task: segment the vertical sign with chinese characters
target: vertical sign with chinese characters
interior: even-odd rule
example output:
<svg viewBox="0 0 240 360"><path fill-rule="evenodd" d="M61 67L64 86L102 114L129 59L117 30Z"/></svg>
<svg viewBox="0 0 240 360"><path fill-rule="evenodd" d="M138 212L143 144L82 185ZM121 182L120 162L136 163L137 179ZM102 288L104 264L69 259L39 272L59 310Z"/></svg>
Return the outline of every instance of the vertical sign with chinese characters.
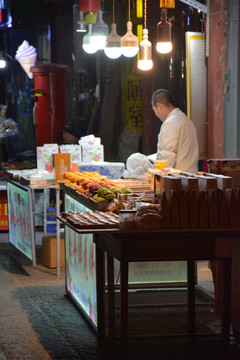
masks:
<svg viewBox="0 0 240 360"><path fill-rule="evenodd" d="M130 131L132 130L142 132L142 80L140 75L135 72L136 66L136 59L130 59L123 64L122 89L122 102L123 116L125 120L125 125L126 129Z"/></svg>

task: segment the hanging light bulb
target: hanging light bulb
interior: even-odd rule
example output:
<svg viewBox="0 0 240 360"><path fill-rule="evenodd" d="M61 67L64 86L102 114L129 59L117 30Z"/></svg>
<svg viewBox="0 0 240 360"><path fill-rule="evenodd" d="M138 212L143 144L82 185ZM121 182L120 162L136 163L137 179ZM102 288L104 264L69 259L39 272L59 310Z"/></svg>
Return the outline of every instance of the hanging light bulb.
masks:
<svg viewBox="0 0 240 360"><path fill-rule="evenodd" d="M143 29L143 39L140 43L139 51L139 55L138 68L141 70L149 70L151 69L153 65L152 58L152 45L150 41L148 39L148 29Z"/></svg>
<svg viewBox="0 0 240 360"><path fill-rule="evenodd" d="M171 37L171 25L167 20L167 9L161 9L161 20L157 25L157 43L156 48L159 53L167 53L171 52L172 48Z"/></svg>
<svg viewBox="0 0 240 360"><path fill-rule="evenodd" d="M82 43L83 50L87 53L90 54L96 53L96 52L98 49L93 42L92 37L92 24L89 24L88 27L88 32L87 34L83 36Z"/></svg>
<svg viewBox="0 0 240 360"><path fill-rule="evenodd" d="M139 50L139 55L138 68L141 70L149 70L151 69L153 65L152 58L152 45L150 41L148 39L148 30L146 27L146 0L144 0L144 24L143 35L143 39L140 43Z"/></svg>
<svg viewBox="0 0 240 360"><path fill-rule="evenodd" d="M77 22L76 27L76 31L79 32L87 32L87 26L85 22L84 15L82 11L79 11L79 20Z"/></svg>
<svg viewBox="0 0 240 360"><path fill-rule="evenodd" d="M138 54L139 48L139 44L137 36L135 36L132 32L132 23L130 20L130 0L128 0L128 5L129 19L127 23L127 31L125 35L121 37L121 44L122 54L126 57L133 57Z"/></svg>
<svg viewBox="0 0 240 360"><path fill-rule="evenodd" d="M1 50L0 52L0 69L2 69L6 67L6 62L3 56L3 52Z"/></svg>
<svg viewBox="0 0 240 360"><path fill-rule="evenodd" d="M97 22L93 25L92 30L92 41L97 50L103 50L105 47L106 42L106 38L109 33L107 24L104 23L102 17L102 13L101 9L99 9L97 18Z"/></svg>
<svg viewBox="0 0 240 360"><path fill-rule="evenodd" d="M121 46L121 37L117 34L116 30L115 17L115 0L113 0L113 22L111 26L111 33L107 36L106 41L106 43L104 51L106 56L112 59L116 59L120 57L122 53Z"/></svg>
<svg viewBox="0 0 240 360"><path fill-rule="evenodd" d="M121 37L117 34L116 29L116 24L114 23L112 23L112 27L111 25L112 30L110 34L107 36L106 41L106 45L104 51L106 56L112 59L116 59L120 57L122 53L121 44Z"/></svg>

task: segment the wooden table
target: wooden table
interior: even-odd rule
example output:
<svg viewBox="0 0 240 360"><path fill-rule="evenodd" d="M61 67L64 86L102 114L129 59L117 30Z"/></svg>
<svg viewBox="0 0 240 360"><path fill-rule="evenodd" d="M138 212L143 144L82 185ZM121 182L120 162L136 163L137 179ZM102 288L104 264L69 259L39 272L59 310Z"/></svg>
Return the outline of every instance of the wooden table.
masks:
<svg viewBox="0 0 240 360"><path fill-rule="evenodd" d="M232 239L240 236L240 228L235 229L198 229L194 230L186 229L162 229L158 231L122 230L108 231L102 232L91 230L95 235L94 241L96 245L97 298L98 330L98 339L100 345L104 344L106 339L106 326L105 319L106 315L105 300L105 251L107 255L108 306L109 326L109 334L110 338L115 336L114 284L113 269L113 258L119 259L120 263L121 274L120 279L120 343L121 357L127 359L128 331L128 266L129 262L146 261L174 261L185 260L188 264L188 313L189 335L190 341L194 341L195 335L195 297L194 260L222 260L224 275L223 287L224 298L222 304L222 321L221 334L224 348L228 347L230 340L230 319L231 285L231 253Z"/></svg>

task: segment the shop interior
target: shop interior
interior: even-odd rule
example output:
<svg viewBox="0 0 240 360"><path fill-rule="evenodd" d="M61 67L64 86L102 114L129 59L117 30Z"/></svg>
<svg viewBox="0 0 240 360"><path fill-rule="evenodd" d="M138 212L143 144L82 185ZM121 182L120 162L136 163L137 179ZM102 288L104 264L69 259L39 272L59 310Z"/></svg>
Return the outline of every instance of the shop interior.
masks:
<svg viewBox="0 0 240 360"><path fill-rule="evenodd" d="M103 21L110 30L113 17L117 25L117 33L124 35L129 12L133 26L134 33L138 32L138 36L142 37L141 33L145 17L152 48L153 67L151 71L142 71L137 68L137 57L129 58L122 56L117 59L109 59L101 49L93 54L86 53L82 46L82 40L85 33L77 32L80 10L79 1L39 1L37 5L29 5L16 1L6 2L3 14L6 18L6 24L3 18L0 30L0 47L6 57L7 67L0 72L1 79L0 102L6 117L13 120L19 132L10 137L1 137L1 145L2 169L9 167L35 166L37 137L39 133L36 127L44 126L37 123L36 108L39 94L34 91L35 76L29 77L15 57L18 48L24 40L36 48L37 56L35 65L49 63L66 65L69 69L65 78L65 106L63 120L53 119L57 126L51 140L42 138L40 142L63 143L62 131L65 125L78 139L83 135L93 134L100 137L103 142L106 161L125 161L130 154L139 151L148 154L155 152L157 135L161 124L155 119L151 108L149 94L142 93L146 87L148 92L158 88L168 88L174 95L176 103L184 112L187 108L186 82L185 32L204 32L206 25L206 15L194 7L180 1L175 1L175 7L168 9L167 17L170 22L173 47L171 54L159 54L156 50L156 27L161 15L158 2L147 2L145 15L142 2L130 1L130 12L128 1L115 1L113 15L113 0L100 1ZM150 128L147 132L142 130L146 127ZM49 108L55 104L48 103Z"/></svg>

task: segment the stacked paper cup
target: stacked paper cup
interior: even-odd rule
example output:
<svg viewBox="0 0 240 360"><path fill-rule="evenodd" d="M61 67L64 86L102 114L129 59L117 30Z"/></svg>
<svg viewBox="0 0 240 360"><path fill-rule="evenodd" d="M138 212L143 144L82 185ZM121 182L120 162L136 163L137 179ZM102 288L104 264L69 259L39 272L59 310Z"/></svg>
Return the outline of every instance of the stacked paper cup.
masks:
<svg viewBox="0 0 240 360"><path fill-rule="evenodd" d="M29 45L28 41L24 40L23 42L18 48L16 53L15 58L21 65L24 70L27 74L29 78L33 78L33 76L31 72L30 71L31 66L34 66L36 61L37 53L36 55L36 50L33 46Z"/></svg>

